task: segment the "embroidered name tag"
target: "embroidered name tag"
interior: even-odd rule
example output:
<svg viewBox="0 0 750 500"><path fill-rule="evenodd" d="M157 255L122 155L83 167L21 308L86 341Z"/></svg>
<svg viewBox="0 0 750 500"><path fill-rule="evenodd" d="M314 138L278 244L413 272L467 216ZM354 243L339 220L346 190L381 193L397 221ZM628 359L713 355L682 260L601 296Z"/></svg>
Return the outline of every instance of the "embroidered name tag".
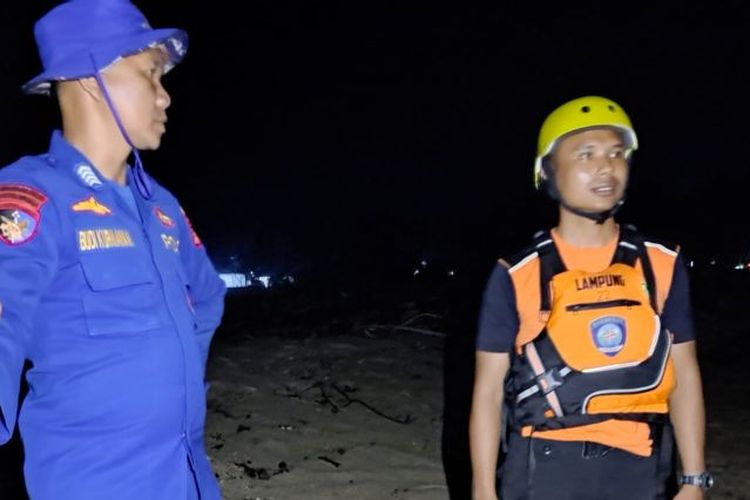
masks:
<svg viewBox="0 0 750 500"><path fill-rule="evenodd" d="M98 229L94 230L82 230L78 232L79 245L80 251L89 251L103 249L134 247L135 245L131 236L127 230L117 229Z"/></svg>

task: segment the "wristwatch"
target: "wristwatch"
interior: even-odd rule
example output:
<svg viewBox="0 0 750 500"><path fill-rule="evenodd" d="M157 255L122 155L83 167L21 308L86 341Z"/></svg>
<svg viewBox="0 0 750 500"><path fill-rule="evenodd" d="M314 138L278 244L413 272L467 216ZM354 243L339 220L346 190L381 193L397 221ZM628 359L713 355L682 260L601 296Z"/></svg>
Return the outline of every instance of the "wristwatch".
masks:
<svg viewBox="0 0 750 500"><path fill-rule="evenodd" d="M696 475L681 475L678 482L682 485L690 485L697 486L703 489L703 490L707 490L712 487L714 483L714 479L708 471L705 471L700 474Z"/></svg>

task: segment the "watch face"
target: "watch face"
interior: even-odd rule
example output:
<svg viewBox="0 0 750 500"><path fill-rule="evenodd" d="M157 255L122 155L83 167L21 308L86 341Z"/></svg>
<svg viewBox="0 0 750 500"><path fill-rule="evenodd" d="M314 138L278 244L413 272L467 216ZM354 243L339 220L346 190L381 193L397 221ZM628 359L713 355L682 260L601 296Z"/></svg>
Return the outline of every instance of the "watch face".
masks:
<svg viewBox="0 0 750 500"><path fill-rule="evenodd" d="M709 474L706 474L703 476L704 480L704 487L707 489L712 487L714 483L714 481L713 477Z"/></svg>

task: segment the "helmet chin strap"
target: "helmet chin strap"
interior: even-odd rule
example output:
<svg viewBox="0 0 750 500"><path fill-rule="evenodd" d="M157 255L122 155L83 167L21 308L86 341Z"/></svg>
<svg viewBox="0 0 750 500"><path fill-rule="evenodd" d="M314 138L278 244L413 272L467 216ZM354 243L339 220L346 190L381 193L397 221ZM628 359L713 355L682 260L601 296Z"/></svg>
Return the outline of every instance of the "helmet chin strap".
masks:
<svg viewBox="0 0 750 500"><path fill-rule="evenodd" d="M558 200L561 205L566 209L575 214L589 219L594 221L598 224L602 224L617 213L624 203L624 199L621 199L611 208L607 210L599 212L591 212L582 210L571 206L562 200Z"/></svg>
<svg viewBox="0 0 750 500"><path fill-rule="evenodd" d="M587 211L570 205L562 199L556 184L554 173L554 169L550 168L545 162L543 168L546 178L543 180L548 196L558 203L567 210L575 214L586 218L592 220L598 224L602 224L607 220L615 215L624 204L625 200L624 197L617 201L614 206L606 210L597 212Z"/></svg>

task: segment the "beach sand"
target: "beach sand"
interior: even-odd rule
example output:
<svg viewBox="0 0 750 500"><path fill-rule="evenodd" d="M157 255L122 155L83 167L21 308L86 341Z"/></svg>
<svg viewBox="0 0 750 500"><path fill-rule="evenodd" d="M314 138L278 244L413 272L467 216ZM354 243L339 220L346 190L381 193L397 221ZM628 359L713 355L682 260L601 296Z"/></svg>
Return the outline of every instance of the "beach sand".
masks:
<svg viewBox="0 0 750 500"><path fill-rule="evenodd" d="M466 425L471 386L472 339L476 301L458 312L434 303L403 302L403 297L381 301L341 297L323 298L301 291L288 294L229 297L226 318L214 342L208 368L209 390L206 435L206 448L226 500L270 500L387 499L448 500L450 482L454 500L468 499L468 462ZM742 312L746 278L697 279L696 324L700 335L699 354L705 386L708 419L707 462L717 481L707 500L750 500L750 405L747 401L748 352L750 329ZM0 499L23 500L18 440L0 449ZM458 303L446 292L442 304ZM714 300L720 293L728 299Z"/></svg>
<svg viewBox="0 0 750 500"><path fill-rule="evenodd" d="M442 366L442 339L406 333L384 337L346 336L291 339L259 339L249 335L233 339L217 347L209 372L212 381L206 432L209 453L226 499L281 499L304 498L311 500L346 498L369 499L398 498L443 500L448 498L441 460Z"/></svg>

